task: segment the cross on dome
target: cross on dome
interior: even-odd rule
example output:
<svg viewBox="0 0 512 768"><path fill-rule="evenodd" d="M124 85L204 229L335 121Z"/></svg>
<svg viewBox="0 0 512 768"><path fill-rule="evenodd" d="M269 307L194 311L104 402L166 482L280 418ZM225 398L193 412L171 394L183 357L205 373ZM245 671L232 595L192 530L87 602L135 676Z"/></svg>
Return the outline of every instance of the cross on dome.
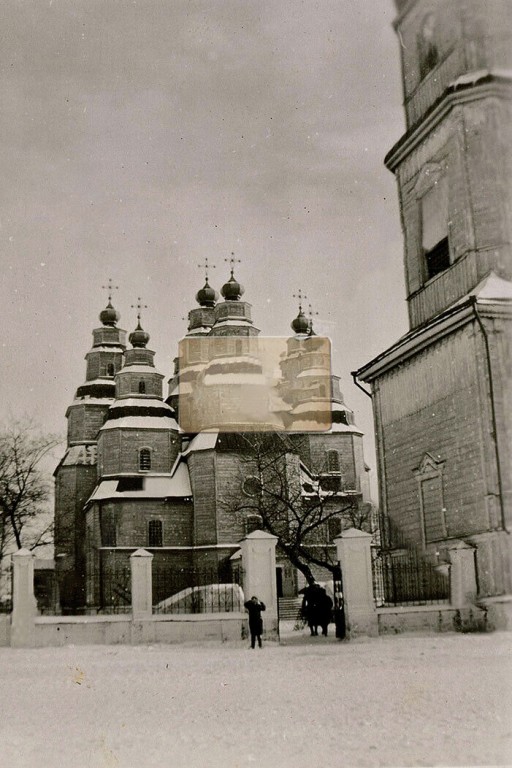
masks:
<svg viewBox="0 0 512 768"><path fill-rule="evenodd" d="M113 285L112 277L108 279L108 284L101 287L103 289L108 291L108 300L109 304L111 303L112 299L112 294L113 290L118 290L119 286Z"/></svg>
<svg viewBox="0 0 512 768"><path fill-rule="evenodd" d="M295 334L300 335L305 335L309 334L311 327L311 323L304 314L302 306L302 302L306 300L307 297L300 288L296 294L292 294L294 298L298 299L299 305L299 311L297 317L291 322L291 327Z"/></svg>
<svg viewBox="0 0 512 768"><path fill-rule="evenodd" d="M138 296L136 305L131 305L131 307L137 309L137 328L130 334L129 339L130 342L134 348L145 348L150 338L149 334L145 331L143 329L141 325L141 310L148 307L144 304L142 304L142 299Z"/></svg>
<svg viewBox="0 0 512 768"><path fill-rule="evenodd" d="M121 315L114 308L112 304L112 294L113 290L117 290L119 286L114 286L113 283L112 278L109 278L107 286L102 286L103 289L108 291L108 302L106 307L100 314L100 321L106 326L115 327Z"/></svg>
<svg viewBox="0 0 512 768"><path fill-rule="evenodd" d="M231 271L229 280L221 287L221 292L226 301L239 301L245 290L243 285L242 285L234 278L234 265L237 263L242 263L240 259L235 258L234 252L231 252L231 258L225 258L224 261L230 264Z"/></svg>
<svg viewBox="0 0 512 768"><path fill-rule="evenodd" d="M236 258L234 252L231 252L231 254L230 258L225 258L224 260L225 262L230 264L231 274L231 278L235 277L234 276L234 265L237 263L241 263L241 260Z"/></svg>
<svg viewBox="0 0 512 768"><path fill-rule="evenodd" d="M205 257L204 264L197 264L198 268L205 268L205 284L201 290L196 295L196 299L201 307L214 307L218 299L218 293L209 285L208 278L209 269L217 268L216 266L209 263L208 257Z"/></svg>
<svg viewBox="0 0 512 768"><path fill-rule="evenodd" d="M205 271L205 279L207 283L208 281L209 273L209 269L215 269L217 265L211 264L209 262L208 257L205 257L204 263L200 264L197 264L198 268L203 268Z"/></svg>
<svg viewBox="0 0 512 768"><path fill-rule="evenodd" d="M141 315L141 310L144 308L148 308L148 305L142 304L141 301L142 303L141 297L137 297L137 304L135 305L131 305L131 308L136 308L137 310L137 316L138 324L140 327Z"/></svg>
<svg viewBox="0 0 512 768"><path fill-rule="evenodd" d="M302 289L299 289L297 293L298 294L293 294L293 298L297 298L299 303L299 313L302 313L302 301L305 301L307 298L306 294L302 293Z"/></svg>

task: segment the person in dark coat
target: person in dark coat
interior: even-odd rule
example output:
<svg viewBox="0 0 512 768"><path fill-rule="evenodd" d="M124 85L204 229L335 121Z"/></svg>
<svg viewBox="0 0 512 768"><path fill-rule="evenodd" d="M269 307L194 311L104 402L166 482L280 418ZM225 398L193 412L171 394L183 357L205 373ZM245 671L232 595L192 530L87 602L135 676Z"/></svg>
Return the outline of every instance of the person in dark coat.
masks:
<svg viewBox="0 0 512 768"><path fill-rule="evenodd" d="M262 646L262 641L261 637L263 629L263 623L261 614L266 608L265 604L255 596L254 596L248 601L244 605L249 614L249 627L251 638L251 647L253 650L257 639L260 649Z"/></svg>
<svg viewBox="0 0 512 768"><path fill-rule="evenodd" d="M322 635L327 636L328 632L328 626L332 619L333 602L331 598L327 593L326 590L322 588L318 598L318 620L322 630Z"/></svg>
<svg viewBox="0 0 512 768"><path fill-rule="evenodd" d="M322 586L315 582L304 589L304 596L302 606L302 616L307 622L312 636L317 636L319 625L322 629L322 635L327 636L328 632L328 625L332 620L332 612L333 602Z"/></svg>
<svg viewBox="0 0 512 768"><path fill-rule="evenodd" d="M302 616L307 622L312 636L318 636L318 626L320 622L320 611L321 593L322 589L318 583L314 582L305 588L302 606Z"/></svg>

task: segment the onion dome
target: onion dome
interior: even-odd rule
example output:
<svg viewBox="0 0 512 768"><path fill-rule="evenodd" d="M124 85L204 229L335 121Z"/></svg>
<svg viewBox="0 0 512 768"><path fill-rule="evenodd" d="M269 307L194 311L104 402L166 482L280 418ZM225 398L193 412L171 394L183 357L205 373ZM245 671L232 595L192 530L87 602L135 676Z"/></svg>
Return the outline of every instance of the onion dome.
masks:
<svg viewBox="0 0 512 768"><path fill-rule="evenodd" d="M120 314L113 306L110 299L105 309L100 313L99 318L103 325L108 326L115 327L120 318Z"/></svg>
<svg viewBox="0 0 512 768"><path fill-rule="evenodd" d="M129 341L134 348L145 348L150 338L149 334L145 331L144 331L141 326L139 321L136 328L129 336Z"/></svg>
<svg viewBox="0 0 512 768"><path fill-rule="evenodd" d="M200 289L196 295L196 299L200 306L205 307L214 307L219 297L218 293L210 286L206 278L205 284L202 289Z"/></svg>
<svg viewBox="0 0 512 768"><path fill-rule="evenodd" d="M222 286L221 291L222 295L226 301L238 301L241 297L245 291L245 287L234 278L233 271L229 280Z"/></svg>
<svg viewBox="0 0 512 768"><path fill-rule="evenodd" d="M310 330L310 323L309 319L305 316L301 308L296 318L291 322L291 327L295 334L300 335L305 335L309 334Z"/></svg>

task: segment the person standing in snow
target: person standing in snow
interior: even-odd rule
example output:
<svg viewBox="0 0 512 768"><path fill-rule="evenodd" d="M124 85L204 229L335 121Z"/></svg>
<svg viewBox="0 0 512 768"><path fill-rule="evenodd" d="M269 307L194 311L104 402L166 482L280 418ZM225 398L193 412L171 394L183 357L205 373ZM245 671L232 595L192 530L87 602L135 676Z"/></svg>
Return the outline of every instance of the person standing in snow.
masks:
<svg viewBox="0 0 512 768"><path fill-rule="evenodd" d="M251 647L253 650L257 639L260 649L262 646L262 641L261 637L263 629L263 623L261 614L266 608L265 604L256 597L258 596L252 596L249 601L245 602L244 606L249 614L249 627L251 638Z"/></svg>

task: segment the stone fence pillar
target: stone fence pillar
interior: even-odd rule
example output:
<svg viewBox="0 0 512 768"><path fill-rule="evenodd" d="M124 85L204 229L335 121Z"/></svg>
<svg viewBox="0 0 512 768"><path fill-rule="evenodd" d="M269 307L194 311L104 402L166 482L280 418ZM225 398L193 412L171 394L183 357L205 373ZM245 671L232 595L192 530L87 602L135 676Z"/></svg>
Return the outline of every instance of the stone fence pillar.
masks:
<svg viewBox="0 0 512 768"><path fill-rule="evenodd" d="M153 555L145 549L138 549L130 555L131 577L131 589L132 613L134 621L152 617L152 565Z"/></svg>
<svg viewBox="0 0 512 768"><path fill-rule="evenodd" d="M263 615L264 623L264 634L268 637L276 636L278 632L278 615L275 552L278 538L261 530L255 530L241 542L244 596L247 602L254 594L266 605L266 611Z"/></svg>
<svg viewBox="0 0 512 768"><path fill-rule="evenodd" d="M471 545L461 541L449 549L450 565L450 604L456 608L463 608L474 604L477 593L476 571L475 564L475 548Z"/></svg>
<svg viewBox="0 0 512 768"><path fill-rule="evenodd" d="M12 556L13 564L13 606L11 622L11 647L35 647L35 619L37 608L36 600L34 594L34 556L28 549L20 549Z"/></svg>
<svg viewBox="0 0 512 768"><path fill-rule="evenodd" d="M363 531L352 528L342 532L335 542L337 549L337 555L341 566L345 615L348 638L363 635L378 636L378 619L374 602L371 555L371 535Z"/></svg>

